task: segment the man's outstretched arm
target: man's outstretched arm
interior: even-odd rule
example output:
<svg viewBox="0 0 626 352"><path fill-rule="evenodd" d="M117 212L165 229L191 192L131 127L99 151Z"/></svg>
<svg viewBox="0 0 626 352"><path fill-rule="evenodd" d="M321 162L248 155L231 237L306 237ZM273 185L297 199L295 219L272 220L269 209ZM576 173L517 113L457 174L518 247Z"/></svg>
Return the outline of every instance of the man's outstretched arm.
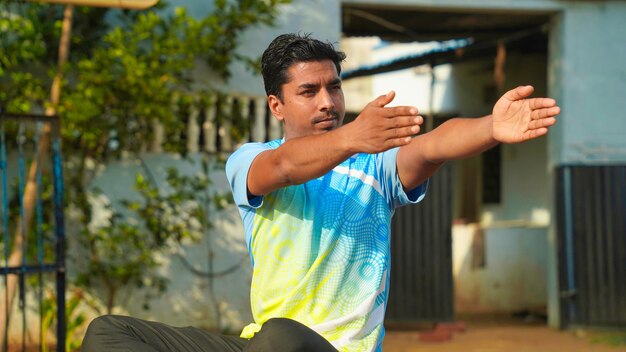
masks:
<svg viewBox="0 0 626 352"><path fill-rule="evenodd" d="M265 195L280 188L290 185L303 183L323 175L351 156L358 152L377 153L410 143L411 137L419 132L419 126L424 120L417 115L417 109L409 106L385 107L394 98L395 93L391 92L386 95L379 97L367 105L358 117L353 122L326 133L289 139L276 149L263 152L256 157L250 167L247 178L247 185L249 194L259 196Z"/></svg>
<svg viewBox="0 0 626 352"><path fill-rule="evenodd" d="M521 86L507 92L501 97L495 105L492 114L481 118L457 118L448 121L432 131L416 137L408 144L400 148L397 158L397 168L400 179L405 189L410 191L430 177L445 161L453 160L478 154L500 143L519 143L544 135L548 132L548 128L556 123L555 116L559 114L560 109L552 98L528 98L534 90L532 86Z"/></svg>

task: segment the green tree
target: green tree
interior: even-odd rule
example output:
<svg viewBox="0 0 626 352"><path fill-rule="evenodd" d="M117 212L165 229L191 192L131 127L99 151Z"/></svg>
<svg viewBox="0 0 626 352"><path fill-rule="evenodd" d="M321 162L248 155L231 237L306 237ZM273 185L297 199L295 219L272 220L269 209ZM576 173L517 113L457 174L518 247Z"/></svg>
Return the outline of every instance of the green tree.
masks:
<svg viewBox="0 0 626 352"><path fill-rule="evenodd" d="M42 77L34 72L40 71L44 68L38 61L47 53L43 35L32 19L11 13L7 8L0 8L0 34L2 55L0 55L0 109L13 112L26 112L31 110L34 105L42 103L45 97ZM23 70L27 66L31 70Z"/></svg>

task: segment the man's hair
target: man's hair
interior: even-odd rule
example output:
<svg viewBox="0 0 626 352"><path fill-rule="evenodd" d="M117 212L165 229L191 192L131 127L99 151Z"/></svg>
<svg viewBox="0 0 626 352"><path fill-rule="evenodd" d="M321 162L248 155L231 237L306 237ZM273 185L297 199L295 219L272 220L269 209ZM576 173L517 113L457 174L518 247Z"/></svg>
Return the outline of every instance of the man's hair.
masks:
<svg viewBox="0 0 626 352"><path fill-rule="evenodd" d="M289 82L290 78L287 71L294 64L300 62L306 62L326 60L330 60L334 63L338 74L342 71L340 64L346 57L345 53L336 50L331 43L321 41L310 37L310 34L292 34L283 34L275 38L264 52L261 61L261 70L264 82L265 90L267 95L276 95L282 102L282 85Z"/></svg>

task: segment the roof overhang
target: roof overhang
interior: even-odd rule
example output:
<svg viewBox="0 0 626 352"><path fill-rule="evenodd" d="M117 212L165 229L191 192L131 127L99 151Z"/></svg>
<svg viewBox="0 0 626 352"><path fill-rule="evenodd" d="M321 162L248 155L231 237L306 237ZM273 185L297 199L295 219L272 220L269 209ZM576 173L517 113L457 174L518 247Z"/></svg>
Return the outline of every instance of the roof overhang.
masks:
<svg viewBox="0 0 626 352"><path fill-rule="evenodd" d="M342 3L342 32L345 37L376 36L387 42L415 42L446 41L454 39L468 39L468 45L461 47L449 47L445 50L437 50L353 70L344 73L344 79L392 71L427 64L436 65L484 57L492 57L500 43L504 43L509 51L519 51L524 53L547 52L547 41L548 23L554 12L522 11L478 11L474 9L455 8L451 9L423 8L404 6Z"/></svg>
<svg viewBox="0 0 626 352"><path fill-rule="evenodd" d="M469 8L430 8L377 4L360 4L342 3L342 31L344 35L349 37L370 36L377 36L384 40L395 42L412 42L441 41L472 37L477 41L489 40L509 36L526 29L540 26L548 22L553 12L539 11L505 11L485 10L481 11Z"/></svg>

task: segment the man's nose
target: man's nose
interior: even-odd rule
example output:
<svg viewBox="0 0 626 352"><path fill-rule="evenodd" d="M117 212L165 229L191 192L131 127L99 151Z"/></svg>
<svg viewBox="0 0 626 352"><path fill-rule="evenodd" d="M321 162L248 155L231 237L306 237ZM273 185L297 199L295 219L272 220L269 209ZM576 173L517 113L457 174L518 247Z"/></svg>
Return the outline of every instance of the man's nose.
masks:
<svg viewBox="0 0 626 352"><path fill-rule="evenodd" d="M319 94L319 102L320 110L323 111L330 110L334 108L335 103L331 94L326 89L322 89Z"/></svg>

